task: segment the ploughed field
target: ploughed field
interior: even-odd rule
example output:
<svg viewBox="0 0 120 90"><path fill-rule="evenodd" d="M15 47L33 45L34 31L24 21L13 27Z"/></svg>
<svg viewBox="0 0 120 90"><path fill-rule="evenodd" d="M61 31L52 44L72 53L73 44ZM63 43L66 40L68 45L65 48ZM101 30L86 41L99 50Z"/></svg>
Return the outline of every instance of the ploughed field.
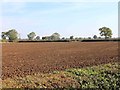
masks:
<svg viewBox="0 0 120 90"><path fill-rule="evenodd" d="M64 70L70 68L79 68L89 66L97 65L111 62L115 62L118 61L118 42L49 42L44 42L42 43L3 43L2 46L2 79L9 78L9 77L11 78L15 76L19 76L21 77L27 75L41 73L48 73L54 71L60 70Z"/></svg>

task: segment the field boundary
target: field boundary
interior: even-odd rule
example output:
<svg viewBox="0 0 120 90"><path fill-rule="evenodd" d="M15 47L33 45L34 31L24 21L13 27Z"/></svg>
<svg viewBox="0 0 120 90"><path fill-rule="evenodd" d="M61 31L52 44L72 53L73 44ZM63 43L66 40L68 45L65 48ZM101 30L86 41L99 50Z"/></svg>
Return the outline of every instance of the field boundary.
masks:
<svg viewBox="0 0 120 90"><path fill-rule="evenodd" d="M120 40L120 39L82 39L80 40L76 39L78 40L72 39L74 40L18 40L19 43L24 42L70 42L74 41L79 42L112 42L110 41L115 42L119 42Z"/></svg>

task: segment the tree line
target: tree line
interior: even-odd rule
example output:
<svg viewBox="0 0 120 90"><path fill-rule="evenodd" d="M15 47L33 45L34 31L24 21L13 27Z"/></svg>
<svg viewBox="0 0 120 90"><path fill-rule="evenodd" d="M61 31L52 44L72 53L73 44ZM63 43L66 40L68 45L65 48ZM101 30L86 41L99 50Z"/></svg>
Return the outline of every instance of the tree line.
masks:
<svg viewBox="0 0 120 90"><path fill-rule="evenodd" d="M10 29L12 30L8 30L7 32L2 32L1 37L3 42L4 41L8 41L6 40L10 41L14 41L21 40L18 35L18 32L14 29ZM104 36L105 39L113 37L112 36L112 30L110 28L106 27L101 27L103 28L99 28L100 34L100 36ZM60 34L56 32L52 34L53 35L47 36L42 37L42 40L60 40L60 35ZM41 40L39 35L38 37L35 32L29 32L31 33L27 34L28 39L26 40ZM74 38L74 36L70 36L69 40L70 38L70 40L77 39L83 39L81 38ZM92 38L96 39L100 38L99 39L102 37L97 37L97 35L92 36L94 37ZM62 38L61 39L63 40L67 39L64 37ZM91 37L88 37L88 39L91 39Z"/></svg>

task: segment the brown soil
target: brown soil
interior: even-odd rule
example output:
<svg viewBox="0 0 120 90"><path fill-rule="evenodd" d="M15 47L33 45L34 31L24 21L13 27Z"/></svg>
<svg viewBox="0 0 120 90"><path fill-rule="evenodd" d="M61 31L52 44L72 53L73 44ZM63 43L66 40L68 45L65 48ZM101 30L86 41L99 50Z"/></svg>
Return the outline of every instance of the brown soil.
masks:
<svg viewBox="0 0 120 90"><path fill-rule="evenodd" d="M19 76L23 76L36 73L46 73L58 70L64 70L70 68L76 68L90 66L97 65L110 62L114 62L118 60L118 42L83 42L85 43L77 42L53 42L46 42L42 43L3 43L2 46L2 79L8 78L9 77L11 78L16 75Z"/></svg>

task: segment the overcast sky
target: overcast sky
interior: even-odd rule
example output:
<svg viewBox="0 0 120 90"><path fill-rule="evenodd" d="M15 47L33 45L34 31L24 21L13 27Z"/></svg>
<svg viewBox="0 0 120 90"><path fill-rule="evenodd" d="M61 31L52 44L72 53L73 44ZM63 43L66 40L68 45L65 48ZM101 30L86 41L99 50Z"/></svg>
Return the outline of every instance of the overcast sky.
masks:
<svg viewBox="0 0 120 90"><path fill-rule="evenodd" d="M38 35L42 37L43 36L51 35L52 33L56 32L60 33L62 37L68 37L72 35L78 37L93 37L95 34L99 36L99 28L105 26L111 28L113 32L113 37L117 37L118 35L118 2L108 2L108 1L104 2L95 2L88 2L84 0L84 2L67 2L42 2L34 1L32 0L31 2L19 0L19 2L11 2L8 0L4 0L4 1L2 4L2 13L0 14L2 19L2 23L1 21L0 23L2 26L2 31L6 31L12 29L16 29L20 34L22 39L23 38L27 38L27 35L28 33L33 31L34 32ZM110 1L114 1L115 0L110 0Z"/></svg>

